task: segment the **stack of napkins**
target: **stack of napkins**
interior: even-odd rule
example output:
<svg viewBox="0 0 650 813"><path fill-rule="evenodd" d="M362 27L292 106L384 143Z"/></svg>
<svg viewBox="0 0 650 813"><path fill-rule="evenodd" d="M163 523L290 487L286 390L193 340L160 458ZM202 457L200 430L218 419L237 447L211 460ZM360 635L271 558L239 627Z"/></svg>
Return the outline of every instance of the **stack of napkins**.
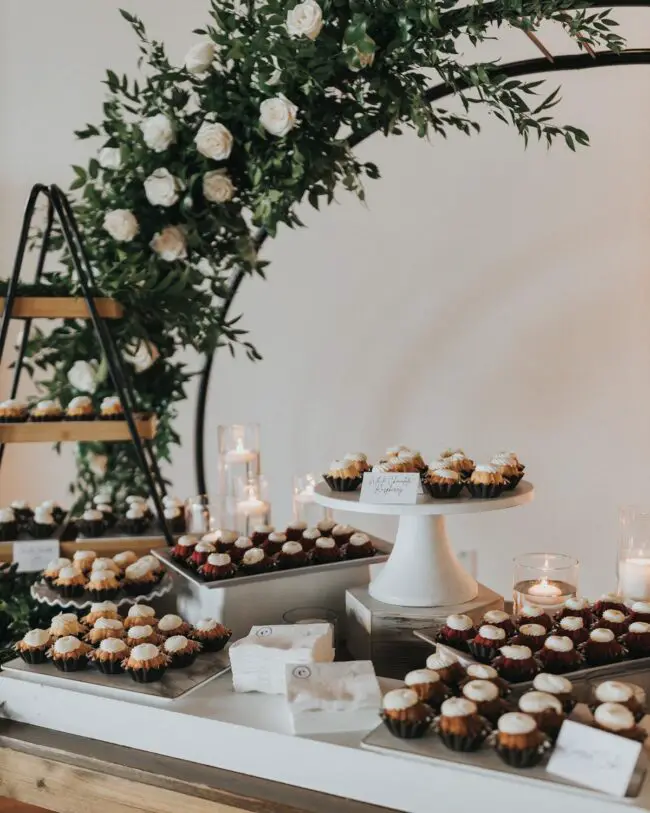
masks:
<svg viewBox="0 0 650 813"><path fill-rule="evenodd" d="M256 691L271 694L284 694L286 690L286 665L313 664L319 662L330 662L334 660L333 627L327 623L306 624L252 627L248 635L231 645L229 652L234 690L238 692Z"/></svg>
<svg viewBox="0 0 650 813"><path fill-rule="evenodd" d="M298 734L327 733L343 731L368 731L378 724L378 712L381 705L381 690L371 661L352 661L354 662L318 663L286 667L286 695L294 732Z"/></svg>

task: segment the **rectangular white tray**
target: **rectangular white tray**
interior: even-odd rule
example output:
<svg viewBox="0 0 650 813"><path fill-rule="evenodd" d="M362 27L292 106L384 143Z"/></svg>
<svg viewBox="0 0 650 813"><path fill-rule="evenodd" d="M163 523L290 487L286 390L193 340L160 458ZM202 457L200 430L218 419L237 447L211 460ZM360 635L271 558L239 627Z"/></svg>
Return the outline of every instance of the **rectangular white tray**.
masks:
<svg viewBox="0 0 650 813"><path fill-rule="evenodd" d="M313 565L261 574L245 576L237 576L224 580L212 582L205 582L192 571L176 563L171 557L167 547L153 550L152 553L162 561L170 568L198 586L208 589L230 588L243 585L256 584L266 581L295 577L308 574L331 573L352 568L382 563L386 561L392 549L392 545L386 541L372 535L368 534L378 553L372 557L353 560L344 560L337 562Z"/></svg>
<svg viewBox="0 0 650 813"><path fill-rule="evenodd" d="M10 673L46 676L50 685L76 683L82 683L119 690L131 694L138 694L171 700L179 698L211 679L230 671L229 658L226 650L215 653L201 654L191 666L181 669L168 669L160 681L149 683L137 683L128 674L106 675L91 666L87 669L75 672L61 672L50 662L37 665L29 665L19 658L10 661L2 666L2 670Z"/></svg>

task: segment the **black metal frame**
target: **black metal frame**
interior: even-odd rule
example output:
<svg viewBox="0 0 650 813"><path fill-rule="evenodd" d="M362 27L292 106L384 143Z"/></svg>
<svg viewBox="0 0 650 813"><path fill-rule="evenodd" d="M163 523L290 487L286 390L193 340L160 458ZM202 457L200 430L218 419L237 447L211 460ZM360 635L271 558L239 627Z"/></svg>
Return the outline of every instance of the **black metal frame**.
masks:
<svg viewBox="0 0 650 813"><path fill-rule="evenodd" d="M162 498L166 495L166 487L151 442L140 437L135 420L136 404L135 392L129 377L126 372L118 349L106 323L97 310L93 295L95 283L91 266L83 244L73 210L66 196L58 186L37 184L32 189L26 206L15 260L7 291L4 310L0 322L0 364L3 357L13 307L38 200L43 195L47 200L47 216L38 258L35 276L36 284L40 281L47 253L49 249L53 224L56 216L59 222L65 243L78 278L103 355L106 359L109 371L124 410L124 414L139 465L146 479L149 492L155 507L161 529L169 546L175 543L164 514ZM26 319L23 336L19 346L11 388L11 398L15 397L19 386L32 319ZM4 444L0 444L0 466L4 455Z"/></svg>
<svg viewBox="0 0 650 813"><path fill-rule="evenodd" d="M554 57L552 61L542 58L515 62L499 66L499 72L509 77L518 77L534 74L617 66L650 65L650 49L629 49L618 54L610 52L598 52L593 56L586 54L567 55ZM214 352L207 355L200 377L195 418L195 471L198 494L208 494L205 466L204 446L205 438L205 419L210 380L213 367ZM236 294L246 274L240 269L234 276L220 310L220 319L225 320ZM426 95L427 101L432 103L465 88L459 85L453 88L444 83L430 88ZM650 0L610 0L610 2L597 2L589 4L595 7L650 7ZM255 248L259 250L268 236L264 229L260 229L254 237ZM350 146L355 147L370 135L351 139Z"/></svg>

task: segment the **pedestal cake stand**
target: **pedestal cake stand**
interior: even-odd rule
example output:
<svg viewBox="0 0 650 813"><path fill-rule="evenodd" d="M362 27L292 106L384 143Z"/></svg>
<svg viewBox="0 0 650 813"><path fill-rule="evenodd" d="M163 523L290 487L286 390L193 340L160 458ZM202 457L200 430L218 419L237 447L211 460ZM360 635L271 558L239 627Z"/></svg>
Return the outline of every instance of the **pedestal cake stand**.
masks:
<svg viewBox="0 0 650 813"><path fill-rule="evenodd" d="M372 598L385 604L412 607L429 608L461 605L473 601L479 594L479 584L460 564L450 544L446 528L445 516L492 511L514 507L533 501L534 485L524 480L514 490L505 492L496 499L476 499L469 496L446 500L436 500L422 495L414 505L390 504L377 504L360 501L360 492L332 492L325 482L316 485L314 498L317 503L333 509L369 514L399 516L399 524L394 547L386 564L369 586L369 593Z"/></svg>

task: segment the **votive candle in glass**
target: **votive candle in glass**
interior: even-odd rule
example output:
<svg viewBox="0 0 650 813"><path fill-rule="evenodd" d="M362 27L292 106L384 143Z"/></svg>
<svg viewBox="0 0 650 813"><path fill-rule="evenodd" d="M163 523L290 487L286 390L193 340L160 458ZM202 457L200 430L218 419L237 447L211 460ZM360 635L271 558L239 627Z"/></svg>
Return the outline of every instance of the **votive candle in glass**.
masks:
<svg viewBox="0 0 650 813"><path fill-rule="evenodd" d="M519 613L524 605L537 605L543 607L547 612L552 613L561 608L566 600L577 595L579 561L565 554L549 553L531 553L514 557L513 599L515 614Z"/></svg>
<svg viewBox="0 0 650 813"><path fill-rule="evenodd" d="M619 510L619 525L620 529L617 566L618 576L618 587L617 592L629 601L650 600L650 510L639 506L625 506Z"/></svg>

